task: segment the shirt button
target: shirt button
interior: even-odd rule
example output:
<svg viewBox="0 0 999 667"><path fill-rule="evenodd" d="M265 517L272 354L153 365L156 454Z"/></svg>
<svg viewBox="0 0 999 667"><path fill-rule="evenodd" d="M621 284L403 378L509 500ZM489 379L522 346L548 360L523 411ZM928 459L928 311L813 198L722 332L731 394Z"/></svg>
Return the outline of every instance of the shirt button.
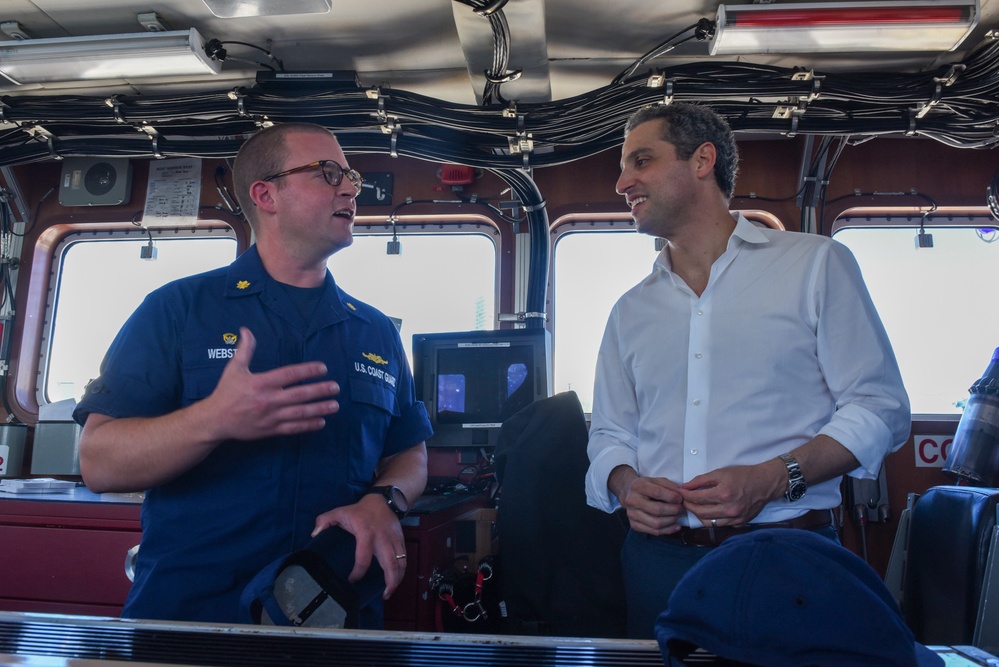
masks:
<svg viewBox="0 0 999 667"><path fill-rule="evenodd" d="M701 359L703 355L700 353L695 353L695 355L694 355L696 359Z"/></svg>
<svg viewBox="0 0 999 667"><path fill-rule="evenodd" d="M698 316L703 315L703 310L696 310Z"/></svg>
<svg viewBox="0 0 999 667"><path fill-rule="evenodd" d="M700 399L697 399L693 401L693 405L695 406L699 406L701 403Z"/></svg>
<svg viewBox="0 0 999 667"><path fill-rule="evenodd" d="M693 455L697 455L698 453L698 449L694 448L693 447L690 451L690 454Z"/></svg>

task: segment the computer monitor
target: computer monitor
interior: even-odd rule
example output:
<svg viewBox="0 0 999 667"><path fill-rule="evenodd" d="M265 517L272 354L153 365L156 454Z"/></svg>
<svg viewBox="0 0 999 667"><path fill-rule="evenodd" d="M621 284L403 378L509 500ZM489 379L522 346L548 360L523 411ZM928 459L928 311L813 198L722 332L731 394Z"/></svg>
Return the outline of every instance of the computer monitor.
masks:
<svg viewBox="0 0 999 667"><path fill-rule="evenodd" d="M495 446L502 423L516 412L536 401L551 395L551 339L548 330L540 328L415 334L413 338L413 368L417 397L425 403L435 433L427 442L427 447L460 448L479 448Z"/></svg>

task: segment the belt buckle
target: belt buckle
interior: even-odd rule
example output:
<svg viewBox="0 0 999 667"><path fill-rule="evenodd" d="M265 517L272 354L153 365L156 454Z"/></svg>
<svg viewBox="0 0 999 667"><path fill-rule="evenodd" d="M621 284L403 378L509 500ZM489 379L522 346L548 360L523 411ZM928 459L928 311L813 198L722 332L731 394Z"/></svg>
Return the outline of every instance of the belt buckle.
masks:
<svg viewBox="0 0 999 667"><path fill-rule="evenodd" d="M716 546L717 542L713 528L708 529L708 539L704 540L698 529L687 527L683 527L676 535L684 546L693 546L697 547Z"/></svg>

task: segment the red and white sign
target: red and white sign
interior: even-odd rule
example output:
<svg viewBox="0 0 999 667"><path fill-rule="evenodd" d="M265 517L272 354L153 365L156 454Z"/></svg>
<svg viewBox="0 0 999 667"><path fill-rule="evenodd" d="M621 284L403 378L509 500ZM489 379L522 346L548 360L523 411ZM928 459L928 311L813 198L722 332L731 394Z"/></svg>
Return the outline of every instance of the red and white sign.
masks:
<svg viewBox="0 0 999 667"><path fill-rule="evenodd" d="M915 463L916 467L930 467L943 468L947 460L953 441L953 436L935 435L914 435Z"/></svg>

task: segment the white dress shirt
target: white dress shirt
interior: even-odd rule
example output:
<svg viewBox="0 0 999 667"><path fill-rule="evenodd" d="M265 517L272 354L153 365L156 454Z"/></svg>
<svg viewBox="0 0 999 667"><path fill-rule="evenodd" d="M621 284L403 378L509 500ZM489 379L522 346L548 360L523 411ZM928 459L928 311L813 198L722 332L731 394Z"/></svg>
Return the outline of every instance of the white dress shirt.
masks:
<svg viewBox="0 0 999 667"><path fill-rule="evenodd" d="M886 455L906 442L911 426L909 402L893 352L854 257L845 246L826 237L757 227L740 214L725 252L714 262L706 288L699 298L671 268L667 246L656 260L651 274L619 299L610 314L598 356L588 454L591 463L585 480L588 503L609 513L621 506L606 484L612 469L625 463L643 476L664 477L679 483L724 466L757 464L792 450L822 433L834 439L853 453L861 465L850 476L875 478ZM831 508L840 505L840 478L810 486L804 498L792 504L783 498L770 502L752 522L765 523L789 519L811 509ZM689 512L679 523L696 527L701 523Z"/></svg>

